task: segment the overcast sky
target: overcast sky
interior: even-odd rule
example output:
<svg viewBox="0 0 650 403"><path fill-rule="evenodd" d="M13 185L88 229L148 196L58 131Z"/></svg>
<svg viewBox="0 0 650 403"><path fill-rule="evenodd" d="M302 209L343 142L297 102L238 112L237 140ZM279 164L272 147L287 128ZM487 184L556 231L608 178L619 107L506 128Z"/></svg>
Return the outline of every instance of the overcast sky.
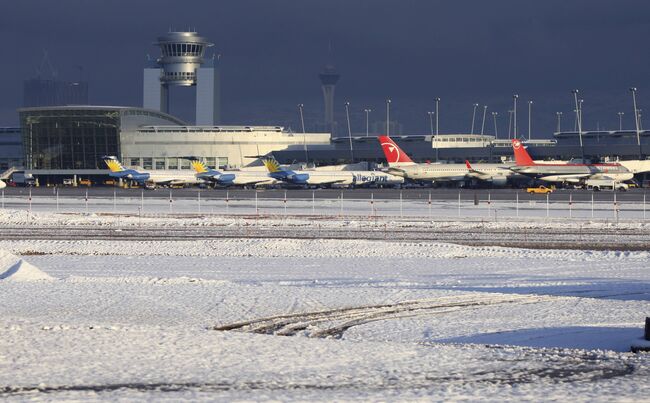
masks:
<svg viewBox="0 0 650 403"><path fill-rule="evenodd" d="M293 0L177 1L161 0L0 0L0 38L3 55L0 65L0 126L17 124L16 108L22 105L22 81L34 76L46 49L61 79L77 80L82 65L92 104L142 105L142 69L146 54L157 55L159 50L151 44L160 33L192 27L215 43L214 51L221 54L223 115L226 124L280 124L299 129L297 103L304 103L308 130L323 118L323 100L317 75L327 60L328 42L333 46L333 61L341 76L336 92L337 119L344 121L344 101L351 102L352 131L365 132L364 108L372 108L371 122L385 119L385 98L392 98L391 115L401 122L404 134L420 134L429 132L427 111L433 110L433 98L441 96L440 127L443 132L470 131L473 102L489 106L485 133L494 133L490 112L498 111L499 135L506 135L513 93L519 93L519 133L527 134L527 101L533 99L533 134L537 137L549 137L556 124L555 111L564 111L563 126L573 126L571 89L580 88L584 101L586 129L618 127L618 111L625 111L625 127L633 127L632 102L627 87L637 85L640 109L650 100L650 54L647 42L650 37L650 0L445 0ZM172 111L183 119L193 120L193 92L175 90ZM475 131L481 130L479 112Z"/></svg>

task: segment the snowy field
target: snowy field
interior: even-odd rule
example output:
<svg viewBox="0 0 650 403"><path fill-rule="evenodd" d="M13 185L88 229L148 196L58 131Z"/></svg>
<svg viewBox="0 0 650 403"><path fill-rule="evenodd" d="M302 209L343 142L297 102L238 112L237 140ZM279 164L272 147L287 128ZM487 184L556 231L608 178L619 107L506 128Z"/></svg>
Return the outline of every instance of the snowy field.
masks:
<svg viewBox="0 0 650 403"><path fill-rule="evenodd" d="M126 241L112 240L0 240L0 397L4 400L270 400L448 400L452 399L613 401L647 399L650 394L650 354L629 354L630 345L641 342L644 317L650 315L650 251L533 250L497 247L472 247L441 243L380 240L338 240L247 239ZM0 224L65 225L112 225L117 218L48 214L25 215L4 211ZM157 228L180 223L166 218L149 218L144 221ZM122 217L121 225L141 225L140 217ZM201 221L186 218L186 225L201 225Z"/></svg>

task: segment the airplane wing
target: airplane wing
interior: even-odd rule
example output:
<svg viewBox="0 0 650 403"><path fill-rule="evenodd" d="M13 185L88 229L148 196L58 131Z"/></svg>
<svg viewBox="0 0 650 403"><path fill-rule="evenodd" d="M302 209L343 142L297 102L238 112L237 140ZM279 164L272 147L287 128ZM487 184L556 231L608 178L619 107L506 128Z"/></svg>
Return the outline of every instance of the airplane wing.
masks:
<svg viewBox="0 0 650 403"><path fill-rule="evenodd" d="M471 165L468 160L465 160L465 164L467 168L469 173L475 174L486 175L487 173L480 171L474 169Z"/></svg>
<svg viewBox="0 0 650 403"><path fill-rule="evenodd" d="M255 185L261 183L269 182L270 183L276 180L270 177L265 179L255 179L245 180L241 181L241 176L237 182L238 185Z"/></svg>
<svg viewBox="0 0 650 403"><path fill-rule="evenodd" d="M159 185L178 185L188 183L188 181L187 180L179 179L175 179L171 178L173 179L155 180L151 181Z"/></svg>
<svg viewBox="0 0 650 403"><path fill-rule="evenodd" d="M482 171L474 169L471 165L468 160L465 160L465 163L468 170L468 172L467 176L478 179L485 180L492 177L493 175L487 172Z"/></svg>
<svg viewBox="0 0 650 403"><path fill-rule="evenodd" d="M330 185L342 183L346 181L346 179L333 179L331 180L326 180L315 182L311 182L310 180L310 184L315 185Z"/></svg>
<svg viewBox="0 0 650 403"><path fill-rule="evenodd" d="M407 170L396 167L391 167L383 169L380 171L403 177L406 175L406 171Z"/></svg>

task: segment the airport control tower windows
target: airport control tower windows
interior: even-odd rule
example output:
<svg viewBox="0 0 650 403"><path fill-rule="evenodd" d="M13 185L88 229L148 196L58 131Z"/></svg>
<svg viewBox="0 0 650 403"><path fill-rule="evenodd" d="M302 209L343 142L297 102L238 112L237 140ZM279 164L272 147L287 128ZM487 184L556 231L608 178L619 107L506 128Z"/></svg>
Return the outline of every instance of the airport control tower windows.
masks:
<svg viewBox="0 0 650 403"><path fill-rule="evenodd" d="M203 60L204 52L207 47L214 46L205 38L200 36L195 32L170 32L158 38L157 46L161 48L161 56L157 58L154 65L150 65L144 69L143 86L143 105L145 109L151 109L169 113L170 104L170 87L196 87L196 117L195 124L200 125L211 125L218 124L220 117L220 77L218 69L218 58L213 58L208 61Z"/></svg>

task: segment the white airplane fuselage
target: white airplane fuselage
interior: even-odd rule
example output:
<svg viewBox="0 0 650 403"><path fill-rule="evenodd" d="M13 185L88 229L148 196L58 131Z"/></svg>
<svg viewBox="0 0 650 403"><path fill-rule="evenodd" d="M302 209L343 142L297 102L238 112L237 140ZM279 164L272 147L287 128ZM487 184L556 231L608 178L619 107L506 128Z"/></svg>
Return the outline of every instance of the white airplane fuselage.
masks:
<svg viewBox="0 0 650 403"><path fill-rule="evenodd" d="M471 172L465 164L412 164L408 165L390 164L389 172L409 179L425 181L461 181L469 179L477 179L487 181L504 182L515 173L509 170L509 165L497 164L480 164L472 165L473 169L479 172Z"/></svg>
<svg viewBox="0 0 650 403"><path fill-rule="evenodd" d="M405 178L391 174L379 171L357 171L335 170L328 171L323 169L318 170L309 170L293 171L297 174L305 174L310 175L306 183L310 185L329 185L352 186L387 185L389 186L402 184Z"/></svg>
<svg viewBox="0 0 650 403"><path fill-rule="evenodd" d="M173 170L153 170L149 171L139 171L145 174L149 174L149 178L145 182L153 183L158 185L167 184L173 185L196 184L202 183L204 182L196 177L193 171Z"/></svg>

